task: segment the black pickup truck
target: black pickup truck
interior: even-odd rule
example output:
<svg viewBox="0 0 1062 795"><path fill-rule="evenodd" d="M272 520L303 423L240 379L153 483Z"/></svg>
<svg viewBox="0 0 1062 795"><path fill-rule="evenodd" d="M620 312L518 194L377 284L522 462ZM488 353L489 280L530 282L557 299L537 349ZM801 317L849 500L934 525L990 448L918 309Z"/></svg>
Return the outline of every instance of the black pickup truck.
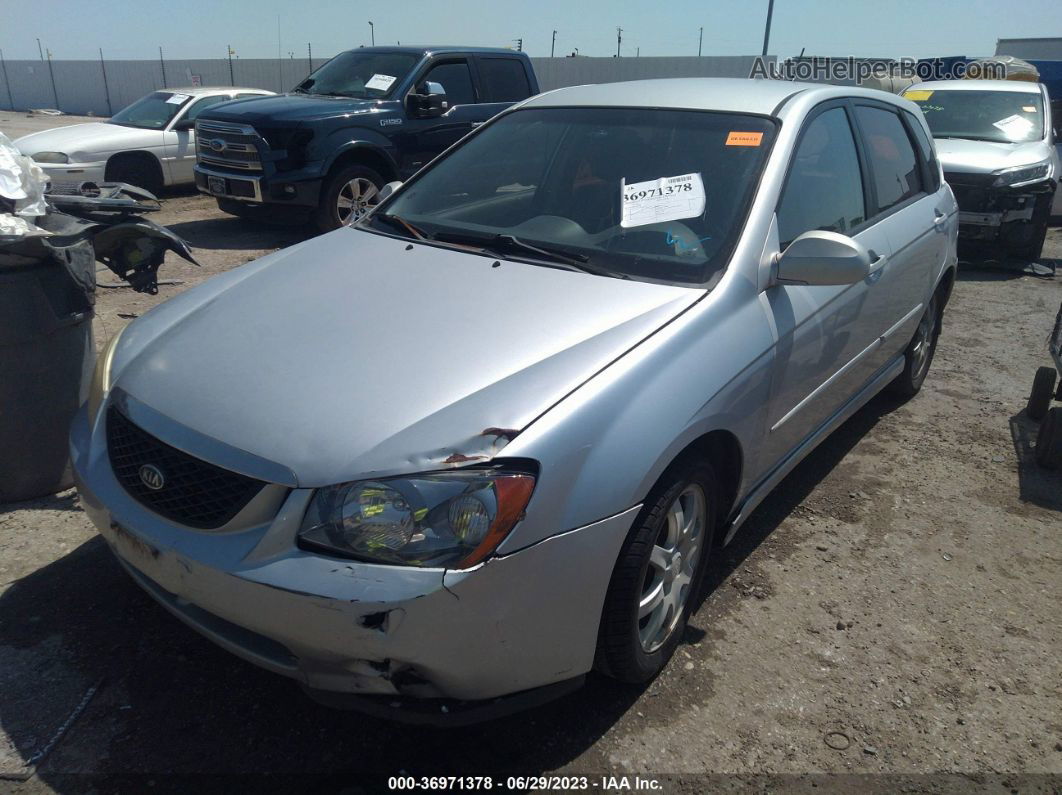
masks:
<svg viewBox="0 0 1062 795"><path fill-rule="evenodd" d="M355 221L374 204L381 188L388 182L405 179L461 137L513 103L539 92L536 78L526 53L503 49L452 47L364 47L335 56L286 94L244 100L204 111L197 119L195 180L199 190L215 196L222 211L245 217L313 220L323 232Z"/></svg>

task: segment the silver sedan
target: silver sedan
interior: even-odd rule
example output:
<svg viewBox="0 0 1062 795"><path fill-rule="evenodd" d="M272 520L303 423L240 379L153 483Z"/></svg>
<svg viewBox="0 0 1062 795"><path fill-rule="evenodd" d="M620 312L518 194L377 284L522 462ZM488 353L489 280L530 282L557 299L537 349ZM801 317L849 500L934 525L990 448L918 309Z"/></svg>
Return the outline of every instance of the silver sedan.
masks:
<svg viewBox="0 0 1062 795"><path fill-rule="evenodd" d="M152 92L117 113L110 120L65 126L23 136L14 142L21 152L35 160L55 185L110 181L128 182L157 193L162 187L194 183L193 168L196 159L194 123L200 112L218 103L272 94L262 89L231 87L193 87Z"/></svg>
<svg viewBox="0 0 1062 795"><path fill-rule="evenodd" d="M157 307L109 342L100 358L91 394L72 427L71 454L85 508L131 576L177 617L242 658L297 680L319 699L368 707L439 698L473 702L519 693L519 704L560 693L594 669L626 681L645 681L660 672L679 644L706 567L759 503L817 444L883 388L910 399L929 372L956 266L957 211L917 105L878 91L774 81L682 79L568 88L531 99L488 122L391 194L361 223L283 250L219 276Z"/></svg>

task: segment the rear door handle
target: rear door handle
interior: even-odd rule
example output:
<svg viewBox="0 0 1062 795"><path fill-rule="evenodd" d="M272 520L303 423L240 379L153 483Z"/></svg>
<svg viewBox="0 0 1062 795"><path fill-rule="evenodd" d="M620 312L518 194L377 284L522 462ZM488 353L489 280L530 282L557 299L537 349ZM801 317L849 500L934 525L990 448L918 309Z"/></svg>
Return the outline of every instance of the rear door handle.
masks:
<svg viewBox="0 0 1062 795"><path fill-rule="evenodd" d="M947 215L936 208L934 211L935 216L933 223L937 230L938 231L945 231L945 225L948 219Z"/></svg>

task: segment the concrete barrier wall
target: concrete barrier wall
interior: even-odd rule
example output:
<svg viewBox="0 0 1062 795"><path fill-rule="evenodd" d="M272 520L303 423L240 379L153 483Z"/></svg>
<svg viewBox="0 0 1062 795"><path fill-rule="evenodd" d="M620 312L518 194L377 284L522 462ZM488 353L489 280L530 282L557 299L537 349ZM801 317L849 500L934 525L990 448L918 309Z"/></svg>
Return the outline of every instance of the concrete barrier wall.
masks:
<svg viewBox="0 0 1062 795"><path fill-rule="evenodd" d="M149 92L167 87L190 86L197 75L203 85L232 85L261 88L279 92L289 89L310 72L310 62L304 57L292 59L234 59L231 63L226 59L165 60L165 73L159 60L51 61L51 69L54 74L54 90L48 62L37 60L8 60L5 64L6 77L0 73L0 109L25 110L36 108L57 108L67 113L109 116ZM707 56L703 57L658 57L630 58L592 57L532 59L542 90L580 84L667 77L748 77L754 56ZM314 58L313 67L320 66L326 58Z"/></svg>

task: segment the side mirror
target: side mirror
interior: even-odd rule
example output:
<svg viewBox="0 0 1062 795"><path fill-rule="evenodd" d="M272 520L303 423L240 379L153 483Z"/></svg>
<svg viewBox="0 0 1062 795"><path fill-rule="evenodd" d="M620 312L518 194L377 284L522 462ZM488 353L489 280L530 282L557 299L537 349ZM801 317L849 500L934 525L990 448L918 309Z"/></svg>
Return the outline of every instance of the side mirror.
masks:
<svg viewBox="0 0 1062 795"><path fill-rule="evenodd" d="M185 131L192 130L195 125L195 120L193 119L184 118L177 121L174 125L172 129L176 131Z"/></svg>
<svg viewBox="0 0 1062 795"><path fill-rule="evenodd" d="M870 273L871 257L865 246L845 235L828 231L809 231L796 238L777 259L775 281L785 284L820 285L842 285L853 284L866 278Z"/></svg>
<svg viewBox="0 0 1062 795"><path fill-rule="evenodd" d="M388 198L403 184L402 181L393 181L385 184L380 190L378 196L378 203Z"/></svg>
<svg viewBox="0 0 1062 795"><path fill-rule="evenodd" d="M449 103L445 90L441 84L429 81L422 85L419 93L410 93L407 97L407 111L412 118L431 118L441 116L449 110Z"/></svg>

